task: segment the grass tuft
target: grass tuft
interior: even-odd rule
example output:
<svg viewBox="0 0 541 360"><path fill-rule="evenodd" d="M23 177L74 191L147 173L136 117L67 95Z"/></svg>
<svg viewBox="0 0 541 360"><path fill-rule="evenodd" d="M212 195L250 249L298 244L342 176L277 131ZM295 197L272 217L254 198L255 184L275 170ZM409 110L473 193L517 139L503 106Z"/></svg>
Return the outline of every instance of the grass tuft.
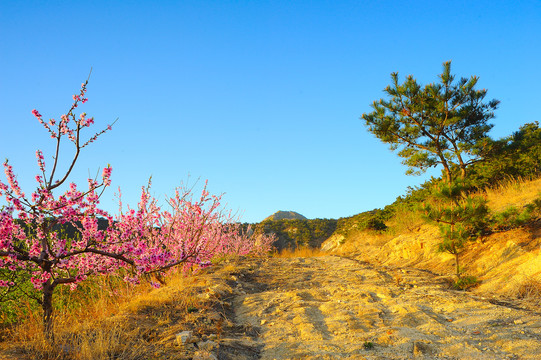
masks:
<svg viewBox="0 0 541 360"><path fill-rule="evenodd" d="M514 288L511 295L516 298L532 303L532 304L541 305L541 279L529 276L527 277Z"/></svg>

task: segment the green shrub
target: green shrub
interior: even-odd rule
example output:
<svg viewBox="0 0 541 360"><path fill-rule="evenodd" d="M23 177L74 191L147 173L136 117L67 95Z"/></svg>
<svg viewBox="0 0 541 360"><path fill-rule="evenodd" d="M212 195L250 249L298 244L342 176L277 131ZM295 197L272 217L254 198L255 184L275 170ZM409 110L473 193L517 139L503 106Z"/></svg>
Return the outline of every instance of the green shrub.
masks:
<svg viewBox="0 0 541 360"><path fill-rule="evenodd" d="M495 231L504 231L523 226L536 220L541 217L541 196L526 205L521 211L512 205L504 210L493 215L492 220L492 226Z"/></svg>
<svg viewBox="0 0 541 360"><path fill-rule="evenodd" d="M476 277L472 276L462 276L452 283L452 288L456 290L466 290L475 287L479 284L479 280Z"/></svg>
<svg viewBox="0 0 541 360"><path fill-rule="evenodd" d="M455 256L456 275L459 280L461 276L459 259L461 254L467 246L468 241L481 235L485 232L489 213L487 202L484 198L477 196L473 196L468 192L469 186L462 182L457 182L453 184L442 184L438 187L434 187L431 203L424 205L425 219L429 222L436 223L440 229L440 235L441 241L438 245L438 251L450 253Z"/></svg>
<svg viewBox="0 0 541 360"><path fill-rule="evenodd" d="M380 231L384 231L388 228L384 222L380 217L376 216L370 216L365 223L364 228L369 230Z"/></svg>
<svg viewBox="0 0 541 360"><path fill-rule="evenodd" d="M496 141L492 140L484 146L490 149L483 161L477 163L470 167L469 177L478 188L482 188L509 178L535 178L541 176L541 129L538 122L524 124L518 131L511 135Z"/></svg>

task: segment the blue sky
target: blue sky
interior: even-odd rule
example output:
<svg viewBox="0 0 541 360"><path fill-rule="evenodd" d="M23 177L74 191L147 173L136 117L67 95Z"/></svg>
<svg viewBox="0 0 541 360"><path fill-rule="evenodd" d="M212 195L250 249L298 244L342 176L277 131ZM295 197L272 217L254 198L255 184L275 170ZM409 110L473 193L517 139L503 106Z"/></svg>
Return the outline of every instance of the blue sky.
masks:
<svg viewBox="0 0 541 360"><path fill-rule="evenodd" d="M161 200L184 180L208 179L211 193L223 193L228 207L243 214L242 221L256 222L279 210L294 210L310 218L338 218L384 206L427 177L404 176L406 169L395 154L366 131L360 117L374 100L381 98L394 70L404 76L412 73L421 83L436 81L444 61L452 60L452 71L459 77L480 76L479 88L488 88L488 99L501 99L491 136L498 138L509 134L525 123L540 120L538 108L541 78L541 3L537 1L131 1L4 1L0 2L0 158L9 158L25 191L32 192L36 172L35 149L43 149L51 164L52 142L30 112L36 107L45 118L59 118L71 105L71 97L93 68L88 89L89 102L79 109L96 118L96 131L119 118L112 130L83 152L72 180L80 184L110 162L113 168L113 186L102 197L102 207L116 213L115 187L121 186L125 203L136 204L141 186L152 176L153 194ZM62 159L70 159L72 148L63 146Z"/></svg>

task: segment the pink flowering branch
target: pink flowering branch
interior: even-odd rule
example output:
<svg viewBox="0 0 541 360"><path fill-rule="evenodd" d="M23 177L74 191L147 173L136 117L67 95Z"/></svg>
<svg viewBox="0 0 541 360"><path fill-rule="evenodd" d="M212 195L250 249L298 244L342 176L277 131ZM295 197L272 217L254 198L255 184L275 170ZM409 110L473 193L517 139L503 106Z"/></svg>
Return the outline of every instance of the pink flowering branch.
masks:
<svg viewBox="0 0 541 360"><path fill-rule="evenodd" d="M89 180L88 191L79 191L75 184L70 184L69 190L57 197L53 194L54 190L66 182L74 167L83 146L112 128L110 126L94 135L81 146L81 130L88 127L94 123L93 118L88 118L84 112L77 118L74 112L78 105L87 101L85 95L88 80L82 84L79 94L73 96L73 102L67 114L61 116L59 123L53 119L46 122L37 110L32 110L33 114L56 142L52 172L47 176L44 158L41 149L36 152L38 167L41 174L35 177L38 186L29 199L22 192L12 167L6 160L4 167L7 184L0 182L0 196L4 197L7 203L0 216L0 267L8 269L13 275L25 270L31 275L30 280L36 289L41 290L46 331L50 331L52 307L52 293L56 285L76 281L93 272L80 267L75 258L71 259L64 257L69 248L80 249L80 241L63 238L55 228L69 224L87 223L86 235L99 240L104 236L98 231L96 217L105 213L96 207L103 190L110 185L111 166L104 168L101 184L94 180ZM56 173L60 158L60 145L65 135L75 146L75 152L66 172L58 178ZM15 287L15 283L1 280L0 287L9 288ZM79 257L83 264L89 264L89 258L83 259ZM101 188L101 193L96 192ZM63 278L62 274L69 277Z"/></svg>
<svg viewBox="0 0 541 360"><path fill-rule="evenodd" d="M43 310L44 331L52 339L52 302L54 290L58 285L69 285L72 290L81 282L93 275L117 273L122 269L130 272L125 281L136 282L143 276L157 273L161 275L181 264L208 266L214 257L226 254L261 254L270 248L269 240L261 241L241 231L232 216L221 209L221 196L210 195L205 184L200 196L195 201L192 196L192 189L179 187L173 197L167 199L170 209L164 211L150 194L150 184L142 188L140 201L135 209L129 208L123 213L119 189L119 213L115 218L97 206L103 191L111 185L112 166L103 167L100 180L88 179L87 189L80 189L74 182L61 194L57 194L58 187L66 182L78 159L81 149L93 142L111 128L110 126L92 136L85 143L81 139L82 130L94 125L94 120L83 113L77 117L73 111L87 101L86 92L87 80L81 87L79 94L73 96L73 103L68 112L58 123L53 119L46 123L38 111L33 109L33 114L55 140L56 146L52 171L48 176L43 153L38 149L36 157L40 175L35 176L37 187L28 199L20 187L11 165L6 161L3 166L8 184L0 183L0 195L6 199L7 206L0 210L0 267L13 276L0 279L0 287L8 290L17 288L17 282L27 279L41 295L39 301ZM64 175L57 176L60 154L60 144L64 137L75 145L75 153ZM60 231L72 228L71 234Z"/></svg>

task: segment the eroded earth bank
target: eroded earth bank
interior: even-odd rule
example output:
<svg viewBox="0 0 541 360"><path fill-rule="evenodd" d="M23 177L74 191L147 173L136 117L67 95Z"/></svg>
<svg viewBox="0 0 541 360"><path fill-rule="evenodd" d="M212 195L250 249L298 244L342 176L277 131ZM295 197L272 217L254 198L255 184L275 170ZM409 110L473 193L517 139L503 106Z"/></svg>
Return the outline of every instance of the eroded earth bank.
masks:
<svg viewBox="0 0 541 360"><path fill-rule="evenodd" d="M228 300L230 305L229 318L233 328L246 331L225 332L219 341L221 350L217 358L247 359L448 359L541 359L541 315L534 310L523 308L517 303L512 303L450 289L445 278L418 269L381 267L338 256L323 256L307 258L282 258L246 259L238 264L227 283L233 290Z"/></svg>

